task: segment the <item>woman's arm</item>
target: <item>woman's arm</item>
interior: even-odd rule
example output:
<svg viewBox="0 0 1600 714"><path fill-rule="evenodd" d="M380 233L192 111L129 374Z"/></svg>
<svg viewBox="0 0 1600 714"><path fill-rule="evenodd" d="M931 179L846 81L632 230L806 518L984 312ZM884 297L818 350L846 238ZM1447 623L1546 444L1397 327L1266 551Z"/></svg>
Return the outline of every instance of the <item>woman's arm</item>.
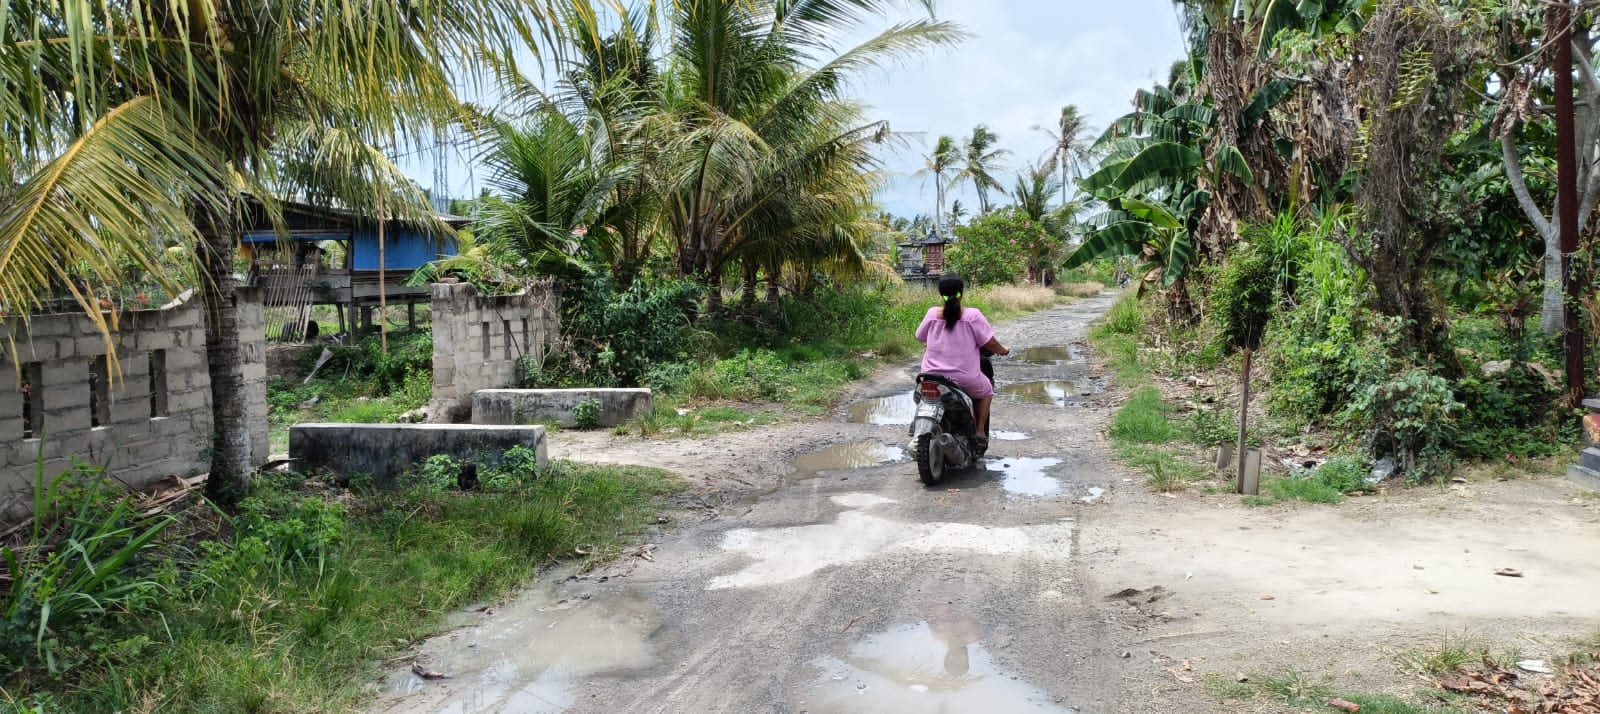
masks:
<svg viewBox="0 0 1600 714"><path fill-rule="evenodd" d="M1008 355L1011 351L1000 343L997 338L992 338L982 347L996 355Z"/></svg>

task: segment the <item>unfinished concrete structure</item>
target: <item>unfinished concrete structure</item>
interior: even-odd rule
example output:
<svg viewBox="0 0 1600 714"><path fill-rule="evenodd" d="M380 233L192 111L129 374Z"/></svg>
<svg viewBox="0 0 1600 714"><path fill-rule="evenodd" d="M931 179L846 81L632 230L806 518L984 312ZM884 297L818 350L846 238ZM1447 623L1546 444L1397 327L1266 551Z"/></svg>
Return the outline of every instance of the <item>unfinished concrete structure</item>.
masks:
<svg viewBox="0 0 1600 714"><path fill-rule="evenodd" d="M471 284L435 284L432 289L431 316L433 327L433 385L429 413L431 422L461 423L471 419L473 394L479 390L512 387L518 383L518 362L525 356L537 361L549 355L560 342L560 320L559 297L551 285L538 285L509 296L480 296Z"/></svg>
<svg viewBox="0 0 1600 714"><path fill-rule="evenodd" d="M534 389L480 390L472 396L472 424L508 425L554 422L564 427L580 427L578 416L581 404L590 403L593 409L594 427L614 427L650 413L653 407L653 397L650 389L639 388L625 389L588 388L584 389Z"/></svg>
<svg viewBox="0 0 1600 714"><path fill-rule="evenodd" d="M489 466L500 463L506 450L520 445L534 451L540 468L549 466L544 426L491 426L444 424L339 424L311 423L293 425L290 429L290 455L299 468L309 471L327 470L346 476L366 473L379 486L391 486L400 475L434 455L448 455L460 461Z"/></svg>
<svg viewBox="0 0 1600 714"><path fill-rule="evenodd" d="M118 314L111 340L116 360L107 359L108 344L86 314L53 314L0 321L0 337L15 349L0 351L5 376L0 381L0 521L15 522L31 513L36 468L42 456L46 479L68 470L74 459L106 467L108 474L132 488L143 488L170 475L186 476L208 471L212 421L203 307L186 295L159 309L129 311ZM259 292L251 289L237 290L253 462L265 462L268 450L264 324Z"/></svg>

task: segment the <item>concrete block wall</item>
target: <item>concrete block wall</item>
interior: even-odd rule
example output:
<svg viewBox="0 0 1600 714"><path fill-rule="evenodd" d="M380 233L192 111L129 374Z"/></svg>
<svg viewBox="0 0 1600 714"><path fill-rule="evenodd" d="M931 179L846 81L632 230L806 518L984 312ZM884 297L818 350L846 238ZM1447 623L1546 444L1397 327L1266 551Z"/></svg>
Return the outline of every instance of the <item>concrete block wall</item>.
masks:
<svg viewBox="0 0 1600 714"><path fill-rule="evenodd" d="M203 309L197 299L149 310L118 313L109 344L85 314L56 314L0 320L0 340L15 346L14 352L0 349L0 522L13 524L31 513L37 462L42 453L46 479L67 470L74 459L107 467L107 473L135 489L148 486L169 475L190 475L208 470L212 419ZM258 294L242 289L240 324L245 351L255 462L266 460L267 433L263 326Z"/></svg>
<svg viewBox="0 0 1600 714"><path fill-rule="evenodd" d="M545 356L560 343L559 297L551 286L536 286L511 296L480 296L470 284L436 284L432 287L431 308L434 379L429 421L461 423L470 420L473 394L479 390L507 388L518 384L517 363L524 355Z"/></svg>

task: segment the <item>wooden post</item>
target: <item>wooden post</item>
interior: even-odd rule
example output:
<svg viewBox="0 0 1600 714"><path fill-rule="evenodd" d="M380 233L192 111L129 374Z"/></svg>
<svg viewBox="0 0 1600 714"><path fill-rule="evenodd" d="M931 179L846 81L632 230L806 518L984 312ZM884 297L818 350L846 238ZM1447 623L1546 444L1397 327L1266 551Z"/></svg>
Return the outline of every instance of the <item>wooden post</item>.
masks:
<svg viewBox="0 0 1600 714"><path fill-rule="evenodd" d="M1554 85L1556 113L1557 206L1563 279L1567 406L1576 409L1581 405L1585 390L1584 344L1582 326L1578 310L1580 283L1575 257L1580 248L1579 233L1580 222L1577 180L1578 176L1573 79L1572 28L1575 16L1570 0L1561 0L1548 16L1558 25L1554 45Z"/></svg>
<svg viewBox="0 0 1600 714"><path fill-rule="evenodd" d="M1250 392L1252 349L1248 347L1244 349L1243 358L1241 400L1239 410L1239 425L1236 456L1238 460L1238 468L1236 482L1236 492L1242 494L1246 492L1245 476L1247 465L1247 455L1246 436L1248 417L1248 407L1250 399Z"/></svg>
<svg viewBox="0 0 1600 714"><path fill-rule="evenodd" d="M380 210L379 214L377 234L379 267L379 324L381 348L383 354L387 356L386 283L385 235L385 223Z"/></svg>

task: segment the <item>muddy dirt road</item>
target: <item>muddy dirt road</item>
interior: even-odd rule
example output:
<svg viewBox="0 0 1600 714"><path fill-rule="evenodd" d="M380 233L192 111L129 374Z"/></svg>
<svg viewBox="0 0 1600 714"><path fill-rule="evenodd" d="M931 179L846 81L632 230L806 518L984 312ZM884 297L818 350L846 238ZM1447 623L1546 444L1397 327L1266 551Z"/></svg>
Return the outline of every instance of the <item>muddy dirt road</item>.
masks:
<svg viewBox="0 0 1600 714"><path fill-rule="evenodd" d="M1600 516L1561 480L1528 481L1369 500L1339 508L1242 508L1234 497L1158 496L1111 458L1103 432L1114 403L1082 344L1086 326L1115 300L1107 294L1002 324L999 335L1017 354L997 362L996 436L986 467L926 489L905 454L912 364L877 376L853 404L823 419L695 440L643 441L602 434L557 434L552 447L555 458L636 463L677 470L696 486L652 544L598 571L536 586L514 602L460 617L461 628L419 647L421 666L452 678L429 681L402 670L386 681L378 712L803 712L1096 713L1242 711L1206 695L1202 679L1291 664L1377 690L1397 688L1391 654L1447 630L1516 633L1532 651L1592 622L1597 609L1585 583L1600 582ZM1526 579L1495 578L1496 567L1525 567ZM1526 534L1529 516L1540 524L1536 554Z"/></svg>

